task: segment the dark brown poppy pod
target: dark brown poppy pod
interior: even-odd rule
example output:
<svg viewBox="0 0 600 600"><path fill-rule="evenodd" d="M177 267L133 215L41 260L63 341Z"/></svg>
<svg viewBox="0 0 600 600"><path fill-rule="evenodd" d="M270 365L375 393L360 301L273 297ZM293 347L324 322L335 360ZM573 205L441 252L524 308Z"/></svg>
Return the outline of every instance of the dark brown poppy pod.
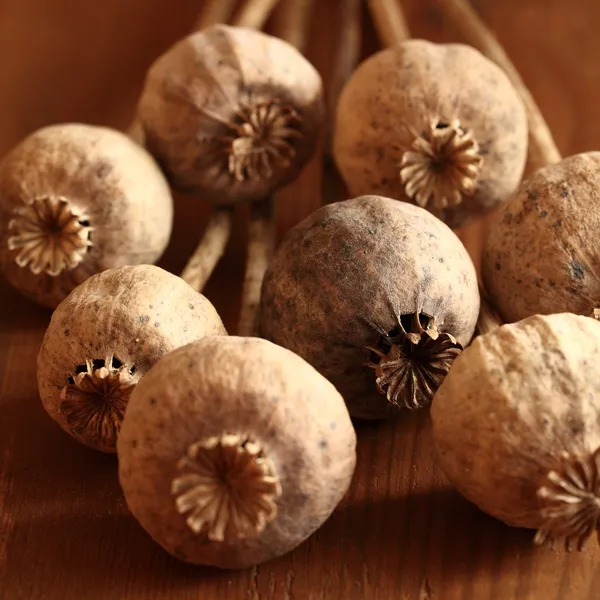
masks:
<svg viewBox="0 0 600 600"><path fill-rule="evenodd" d="M474 48L460 44L438 44L421 40L409 40L374 54L358 67L343 89L338 103L333 146L334 157L351 195L375 194L412 202L431 211L453 228L459 227L473 218L488 212L507 199L520 182L526 162L528 132L526 113L521 99L504 72Z"/></svg>
<svg viewBox="0 0 600 600"><path fill-rule="evenodd" d="M586 152L569 157L558 163L540 169L522 183L512 199L498 212L490 226L482 257L482 273L486 287L498 311L505 321L512 322L537 314L571 312L589 316L600 303L600 250L598 244L600 237L600 152Z"/></svg>
<svg viewBox="0 0 600 600"><path fill-rule="evenodd" d="M457 490L484 511L510 525L538 530L534 541L541 543L550 539L564 539L568 548L581 548L589 537L600 532L600 386L600 323L588 317L562 313L551 315L536 315L515 323L502 326L476 339L458 358L436 394L431 410L434 440L441 466Z"/></svg>
<svg viewBox="0 0 600 600"><path fill-rule="evenodd" d="M97 272L127 264L153 263L160 258L170 238L173 215L172 197L167 182L160 169L149 153L121 132L107 128L81 124L57 124L40 129L23 140L0 163L0 271L14 287L38 303L54 308L80 283Z"/></svg>
<svg viewBox="0 0 600 600"><path fill-rule="evenodd" d="M380 418L390 415L397 406L414 408L426 406L456 356L473 335L479 309L479 293L474 265L460 240L444 223L425 210L410 204L376 196L365 196L324 206L289 231L271 263L263 282L258 330L262 336L299 354L332 382L345 398L352 416L359 418Z"/></svg>
<svg viewBox="0 0 600 600"><path fill-rule="evenodd" d="M127 503L134 516L157 543L182 561L226 568L241 568L261 563L292 550L318 529L331 514L348 489L356 464L356 436L344 401L334 387L311 366L290 351L258 338L212 337L188 345L165 356L147 374L131 395L118 443L119 477Z"/></svg>
<svg viewBox="0 0 600 600"><path fill-rule="evenodd" d="M156 61L149 70L138 108L146 145L163 167L173 185L183 191L193 192L214 203L224 205L263 199L279 188L294 180L315 149L324 114L321 77L309 61L291 45L281 39L247 28L217 25L193 34L179 41Z"/></svg>
<svg viewBox="0 0 600 600"><path fill-rule="evenodd" d="M107 452L116 452L115 444L129 397L140 379L160 357L178 347L205 336L226 334L222 321L210 301L194 290L178 277L156 266L138 265L111 269L92 276L74 290L55 310L45 334L37 359L37 375L39 392L45 409L62 428L80 442L92 448Z"/></svg>

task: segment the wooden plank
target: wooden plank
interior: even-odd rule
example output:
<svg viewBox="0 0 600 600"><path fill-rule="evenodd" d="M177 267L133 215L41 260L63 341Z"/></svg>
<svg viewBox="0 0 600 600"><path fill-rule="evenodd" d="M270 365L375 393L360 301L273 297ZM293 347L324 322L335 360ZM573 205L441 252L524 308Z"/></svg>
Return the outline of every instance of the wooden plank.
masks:
<svg viewBox="0 0 600 600"><path fill-rule="evenodd" d="M581 555L532 547L530 532L511 529L482 514L449 488L433 457L427 413L406 416L384 424L358 424L359 456L355 480L345 500L324 527L294 552L265 565L237 573L190 567L172 559L155 545L128 514L117 482L116 459L81 447L64 434L42 411L35 383L35 361L49 313L25 300L4 283L0 287L0 599L50 600L136 598L287 600L345 599L392 600L596 600L600 595L599 551L592 546ZM107 0L102 4L65 0L4 0L0 5L0 47L4 60L0 76L0 152L4 152L31 129L56 121L79 120L123 126L128 123L147 63L190 28L199 0L180 0L175 11L167 0ZM563 154L591 149L600 145L600 122L593 117L600 100L597 60L600 55L600 6L596 0L478 0L474 4L496 31L545 113ZM237 216L232 244L206 290L231 329L237 320L245 240L243 211ZM178 197L174 237L161 265L178 272L206 223L207 208L197 199ZM280 235L320 204L321 166L314 160L296 184L278 197ZM404 0L413 35L438 41L459 39L441 17L436 0ZM331 3L319 2L313 35L308 55L327 77L333 27ZM365 52L375 49L373 29L366 25ZM468 238L475 254L482 236L475 226Z"/></svg>

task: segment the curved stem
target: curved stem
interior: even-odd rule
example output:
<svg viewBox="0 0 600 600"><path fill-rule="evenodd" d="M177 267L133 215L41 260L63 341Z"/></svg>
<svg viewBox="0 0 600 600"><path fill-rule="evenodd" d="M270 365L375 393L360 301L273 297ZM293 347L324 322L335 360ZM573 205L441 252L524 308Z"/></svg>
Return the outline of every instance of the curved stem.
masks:
<svg viewBox="0 0 600 600"><path fill-rule="evenodd" d="M311 17L314 6L315 0L286 0L279 8L275 15L275 20L274 29L278 37L286 41L295 47L301 52L305 51L308 44L310 28Z"/></svg>
<svg viewBox="0 0 600 600"><path fill-rule="evenodd" d="M238 0L206 0L199 16L195 23L193 30L198 31L219 23L227 23L232 15Z"/></svg>
<svg viewBox="0 0 600 600"><path fill-rule="evenodd" d="M236 15L232 21L232 25L241 27L245 27L257 29L261 29L264 25L279 2L279 0L248 0L240 12Z"/></svg>
<svg viewBox="0 0 600 600"><path fill-rule="evenodd" d="M190 258L181 274L181 278L197 291L201 291L210 277L225 250L231 234L232 222L232 207L218 207L213 209L208 225L201 240L193 254Z"/></svg>
<svg viewBox="0 0 600 600"><path fill-rule="evenodd" d="M260 297L262 281L275 245L274 203L272 196L252 204L248 230L248 238L246 266L242 295L242 303L237 335L244 336L255 336L256 321Z"/></svg>
<svg viewBox="0 0 600 600"><path fill-rule="evenodd" d="M136 112L136 114L128 127L125 132L131 139L141 145L144 145L145 140L143 127Z"/></svg>
<svg viewBox="0 0 600 600"><path fill-rule="evenodd" d="M339 2L336 16L336 20L339 25L338 32L339 37L337 42L333 65L332 74L329 81L328 100L328 114L334 116L340 93L346 82L358 63L360 58L362 35L362 25L361 21L362 11L362 0L348 0L344 2ZM329 119L327 126L327 152L331 154L331 147L333 135L333 119Z"/></svg>
<svg viewBox="0 0 600 600"><path fill-rule="evenodd" d="M442 6L447 17L457 28L467 43L478 49L491 60L503 68L522 99L528 116L529 138L528 158L530 169L535 170L546 165L556 163L561 160L561 156L548 126L532 95L526 86L514 65L505 51L492 32L479 16L467 0L441 0Z"/></svg>
<svg viewBox="0 0 600 600"><path fill-rule="evenodd" d="M245 273L242 294L242 302L237 334L241 336L251 336L256 334L256 322L263 278L275 247L275 231L274 197L269 197L252 204L248 230L248 241ZM307 41L310 22L309 18L313 0L286 0L286 4L281 9L273 34L287 41L302 50ZM262 27L277 4L277 0L250 0L235 21L236 25Z"/></svg>
<svg viewBox="0 0 600 600"><path fill-rule="evenodd" d="M371 15L380 40L384 46L392 46L400 43L410 37L410 32L399 0L369 0L368 3Z"/></svg>
<svg viewBox="0 0 600 600"><path fill-rule="evenodd" d="M488 299L486 293L480 283L480 311L476 327L476 335L484 335L500 327L503 323L502 319L499 316Z"/></svg>

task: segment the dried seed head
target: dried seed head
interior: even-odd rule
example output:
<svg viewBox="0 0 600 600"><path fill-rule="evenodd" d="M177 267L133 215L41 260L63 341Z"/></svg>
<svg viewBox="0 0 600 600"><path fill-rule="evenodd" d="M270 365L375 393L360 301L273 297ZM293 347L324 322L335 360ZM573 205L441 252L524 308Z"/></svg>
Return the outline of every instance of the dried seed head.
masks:
<svg viewBox="0 0 600 600"><path fill-rule="evenodd" d="M67 199L58 197L45 196L35 199L30 203L13 211L13 217L8 224L9 236L7 240L8 250L16 251L15 262L20 267L29 267L32 273L37 275L43 272L54 277L65 270L74 268L82 261L92 244L90 237L92 229L86 216L71 206Z"/></svg>
<svg viewBox="0 0 600 600"><path fill-rule="evenodd" d="M120 483L129 509L149 535L169 553L186 562L229 569L256 565L289 552L305 540L323 524L346 493L356 464L356 435L342 396L324 377L294 353L258 337L212 335L168 353L146 373L132 393L117 444Z"/></svg>
<svg viewBox="0 0 600 600"><path fill-rule="evenodd" d="M458 357L440 387L431 406L432 430L439 464L454 487L482 510L510 525L537 530L535 543L564 541L567 549L582 549L589 538L600 530L600 415L597 394L600 384L600 372L595 367L600 360L600 323L591 318L570 313L559 313L550 315L536 315L514 323L503 325L477 337Z"/></svg>
<svg viewBox="0 0 600 600"><path fill-rule="evenodd" d="M130 395L139 377L134 366L122 364L120 360L111 355L103 360L87 360L85 364L78 367L76 375L69 377L69 382L61 389L59 409L74 434L93 440L100 447L114 450L127 403Z"/></svg>
<svg viewBox="0 0 600 600"><path fill-rule="evenodd" d="M403 154L400 171L400 178L405 187L406 195L422 208L430 205L435 209L441 209L459 204L462 200L463 195L470 195L474 192L484 159L479 155L479 146L471 130L464 130L461 126L459 120L455 119L448 123L434 118L426 130L416 137L410 149Z"/></svg>
<svg viewBox="0 0 600 600"><path fill-rule="evenodd" d="M177 464L179 475L172 481L172 492L175 496L177 509L181 515L187 514L186 523L197 534L204 533L209 540L219 542L250 537L262 531L268 522L274 519L277 513L276 499L281 495L281 487L272 462L264 456L261 447L244 436L237 434L230 434L212 438L190 445L185 456Z"/></svg>
<svg viewBox="0 0 600 600"><path fill-rule="evenodd" d="M452 363L461 351L462 347L451 334L439 332L432 317L418 313L406 315L398 319L399 325L386 336L382 336L379 347L366 347L376 356L366 364L375 370L377 388L392 404L412 409L422 408L429 405L436 391L449 370Z"/></svg>
<svg viewBox="0 0 600 600"><path fill-rule="evenodd" d="M228 205L265 198L295 179L315 151L324 117L322 80L314 66L295 48L283 40L252 29L219 24L187 36L158 58L148 71L137 113L144 130L145 144L159 162L173 186L182 191L194 193L215 204Z"/></svg>
<svg viewBox="0 0 600 600"><path fill-rule="evenodd" d="M564 538L566 550L572 551L574 547L581 551L590 537L596 532L600 535L600 448L590 456L574 457L567 453L563 455L564 462L562 470L548 472L547 483L538 489L538 497L542 503L541 514L543 521L535 536L535 542L540 545L548 541L554 544L558 538Z"/></svg>
<svg viewBox="0 0 600 600"><path fill-rule="evenodd" d="M167 181L153 157L124 133L109 128L73 123L45 126L24 138L0 161L0 274L21 293L39 303L53 309L77 286L93 274L125 264L152 264L160 258L169 240L173 215L172 197Z"/></svg>
<svg viewBox="0 0 600 600"><path fill-rule="evenodd" d="M361 63L346 83L340 95L335 117L333 155L351 196L375 194L416 204L429 210L454 229L489 212L509 198L521 181L526 161L528 135L526 114L522 100L504 71L474 48L463 44L439 44L423 40L411 39L377 52Z"/></svg>
<svg viewBox="0 0 600 600"><path fill-rule="evenodd" d="M302 133L297 127L302 121L293 107L283 105L275 100L267 102L249 103L240 108L234 122L230 124L232 135L223 137L223 153L226 157L229 173L238 181L265 179L272 177L275 169L283 169L288 167L296 154L292 140L302 138Z"/></svg>
<svg viewBox="0 0 600 600"><path fill-rule="evenodd" d="M115 445L129 396L151 366L172 350L206 336L227 334L223 324L212 304L177 276L154 265L128 265L95 273L79 285L54 310L40 348L37 360L37 377L39 393L45 410L68 434L89 447L104 452L116 452Z"/></svg>
<svg viewBox="0 0 600 600"><path fill-rule="evenodd" d="M505 322L515 322L537 314L553 314L566 312L591 316L600 298L600 277L597 242L600 235L600 213L598 209L600 182L600 152L592 151L569 156L560 162L538 169L525 179L507 204L494 215L483 244L481 270L483 282L499 314Z"/></svg>
<svg viewBox="0 0 600 600"><path fill-rule="evenodd" d="M344 397L354 418L384 418L397 413L397 405L415 407L427 404L462 345L469 344L479 312L479 294L475 268L466 250L454 233L430 212L413 204L375 196L365 196L324 206L292 229L280 245L267 270L262 287L259 320L259 335L299 354L330 380ZM373 351L370 357L364 348Z"/></svg>

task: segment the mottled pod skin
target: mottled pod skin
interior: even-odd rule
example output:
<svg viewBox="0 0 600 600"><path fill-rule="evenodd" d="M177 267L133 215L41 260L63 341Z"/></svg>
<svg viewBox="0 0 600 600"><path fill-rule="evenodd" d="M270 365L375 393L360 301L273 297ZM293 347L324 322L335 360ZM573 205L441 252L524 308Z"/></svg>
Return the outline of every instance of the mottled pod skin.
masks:
<svg viewBox="0 0 600 600"><path fill-rule="evenodd" d="M369 358L367 347L375 347L408 316L418 313L432 317L439 331L448 334L464 345L471 340L479 309L479 296L475 269L465 248L456 236L445 224L425 210L407 203L376 196L365 196L324 206L289 231L274 257L263 281L258 330L262 336L299 354L330 380L343 395L353 416L359 418L382 418L391 414L397 407L377 390L374 371L366 363ZM414 406L426 405L430 397ZM418 364L427 370L429 364Z"/></svg>
<svg viewBox="0 0 600 600"><path fill-rule="evenodd" d="M512 526L538 529L537 542L551 538L566 538L567 547L580 546L598 527L600 512L600 373L597 367L600 357L600 323L588 317L562 313L546 316L536 315L516 323L505 325L475 340L458 358L436 394L431 410L434 438L441 465L452 483L466 497L484 511Z"/></svg>
<svg viewBox="0 0 600 600"><path fill-rule="evenodd" d="M44 407L50 416L67 432L80 442L92 448L107 452L116 452L115 443L129 396L137 383L160 357L178 347L206 336L227 334L222 322L210 301L190 287L178 277L154 265L137 265L111 269L92 276L72 291L53 313L38 355L37 366L38 388Z"/></svg>
<svg viewBox="0 0 600 600"><path fill-rule="evenodd" d="M600 237L600 152L588 152L569 157L558 163L540 169L522 183L512 199L495 215L485 242L482 263L484 281L498 311L506 322L513 322L535 314L566 312L590 315L600 302L600 249L597 242Z"/></svg>
<svg viewBox="0 0 600 600"><path fill-rule="evenodd" d="M358 67L342 90L337 109L333 147L334 157L351 195L376 194L416 203L431 211L453 228L459 227L473 218L486 213L505 200L519 184L525 167L527 146L527 124L525 111L519 96L503 71L474 48L460 44L438 44L421 40L410 40L373 54Z"/></svg>
<svg viewBox="0 0 600 600"><path fill-rule="evenodd" d="M281 39L250 29L221 25L215 25L182 39L156 60L148 72L138 110L147 146L160 163L172 184L180 190L194 193L216 204L230 204L261 199L295 179L315 149L324 115L321 78L309 61L291 45Z"/></svg>
<svg viewBox="0 0 600 600"><path fill-rule="evenodd" d="M183 561L226 568L241 568L262 563L292 550L312 534L329 517L348 489L354 471L356 437L343 399L331 384L298 356L265 340L232 336L200 340L177 350L160 360L137 386L131 398L118 442L119 476L129 509L151 537L167 551ZM194 532L176 502L173 485L181 474L178 464L192 446L203 440L215 440L223 438L248 439L260 458L245 483L241 469L227 472L223 461L213 463L205 454L203 478L190 506L217 500L221 501L204 522L197 520L198 532ZM244 486L260 473L266 462L270 465L267 481L254 481L254 486ZM268 519L259 523L250 519L268 508L270 512ZM252 526L240 537L239 527L247 518ZM220 532L213 527L217 519L227 526ZM245 447L236 448L241 456Z"/></svg>
<svg viewBox="0 0 600 600"><path fill-rule="evenodd" d="M150 154L124 134L107 128L74 123L53 125L37 130L22 141L0 163L0 271L13 286L38 303L53 308L77 285L94 273L128 264L154 263L160 258L170 238L173 216L172 197L166 180Z"/></svg>

